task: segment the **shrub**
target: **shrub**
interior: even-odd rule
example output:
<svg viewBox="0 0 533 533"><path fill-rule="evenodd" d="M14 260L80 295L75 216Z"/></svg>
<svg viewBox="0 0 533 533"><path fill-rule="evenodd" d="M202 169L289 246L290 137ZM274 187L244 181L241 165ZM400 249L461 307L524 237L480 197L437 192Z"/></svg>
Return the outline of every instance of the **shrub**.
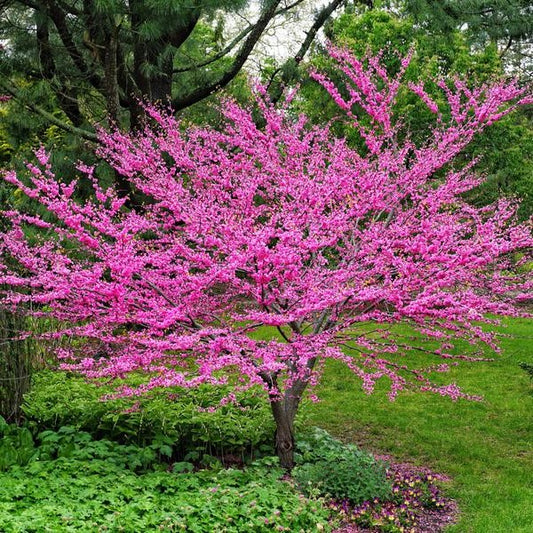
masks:
<svg viewBox="0 0 533 533"><path fill-rule="evenodd" d="M302 489L307 494L318 494L324 496L328 496L337 500L348 500L352 505L377 498L384 499L390 497L392 488L391 484L386 475L386 465L376 459L371 455L360 450L355 446L350 444L344 444L330 436L326 431L315 427L311 432L298 442L297 466L293 472L294 477Z"/></svg>
<svg viewBox="0 0 533 533"><path fill-rule="evenodd" d="M243 459L257 450L272 447L274 428L268 405L259 391L250 390L237 395L236 402L220 406L220 401L229 392L225 388L205 385L194 390L174 388L169 391L155 391L138 399L118 399L102 401L102 396L112 391L110 387L97 385L80 377L61 372L44 371L36 374L31 392L26 395L23 410L28 421L35 424L38 430L50 429L56 430L63 426L72 426L89 433L95 437L148 446L163 442L171 446L173 457L179 459L193 452L199 456L207 454L223 458L236 453ZM212 413L209 408L218 407Z"/></svg>

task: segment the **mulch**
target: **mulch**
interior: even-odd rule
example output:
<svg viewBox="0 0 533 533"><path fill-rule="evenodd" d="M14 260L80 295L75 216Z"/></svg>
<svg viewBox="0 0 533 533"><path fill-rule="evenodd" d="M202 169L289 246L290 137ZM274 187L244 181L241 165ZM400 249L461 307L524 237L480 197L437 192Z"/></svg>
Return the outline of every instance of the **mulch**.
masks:
<svg viewBox="0 0 533 533"><path fill-rule="evenodd" d="M441 501L443 501L443 505L438 509L421 508L417 509L416 524L405 529L405 533L440 533L447 527L453 524L458 520L459 510L457 503L452 499L444 497ZM443 474L436 473L426 467L417 466L407 463L396 462L389 456L377 455L374 457L385 461L389 464L392 471L398 471L415 476L430 476L438 482L447 482L451 480ZM346 522L338 528L333 531L333 533L379 533L383 530L378 527L368 528L359 526L350 522Z"/></svg>

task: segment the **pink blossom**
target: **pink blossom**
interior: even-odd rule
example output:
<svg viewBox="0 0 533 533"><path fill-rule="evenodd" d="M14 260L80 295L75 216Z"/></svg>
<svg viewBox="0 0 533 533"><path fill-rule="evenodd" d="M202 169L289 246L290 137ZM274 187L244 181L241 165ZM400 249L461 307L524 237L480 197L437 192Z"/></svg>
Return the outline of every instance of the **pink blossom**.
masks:
<svg viewBox="0 0 533 533"><path fill-rule="evenodd" d="M95 187L94 199L82 204L75 200L72 186L64 186L54 177L47 154L41 149L36 153L40 166L30 165L29 184L9 172L3 178L46 207L53 223L6 210L0 241L0 284L11 285L3 294L4 306L30 306L38 316L48 316L63 328L54 334L82 338L81 350L64 349L58 354L68 369L84 372L90 377L115 378L143 370L150 379L137 389L121 389L120 395L137 395L157 387L226 383L237 375L240 388L261 384L273 403L284 401L296 407L306 387L319 382L324 358L342 360L361 380L364 391L371 394L380 379L390 384L390 399L407 387L456 398L464 396L455 385L433 386L429 374L447 369L444 365L414 371L400 359L422 349L440 359L477 359L467 353L453 354L456 337L495 348L494 337L479 326L483 322L494 323L487 315L517 314L514 301L530 297L533 283L528 272L512 268L515 256L530 257L532 245L531 222L518 223L515 202L506 199L480 209L465 203L462 193L481 183L471 164L462 169L449 165L466 146L490 124L531 99L530 89L502 81L472 89L459 79L439 83L446 106L425 142L416 144L400 132L393 108L410 58L404 58L399 75L391 79L377 56L359 60L340 49L330 51L347 81L341 91L325 75L313 73L364 137L368 150L363 155L333 135L327 126L310 126L305 117L295 117L288 105L273 106L263 90L256 94L264 128L257 126L252 111L227 100L222 110L227 122L220 130L199 126L185 131L172 115L151 105L146 109L156 126L137 134L100 131L100 155L149 200L139 210L129 209L113 188L103 190L94 180L92 167L79 166ZM413 346L391 326L402 321L442 348ZM435 114L440 112L418 83L409 86ZM27 239L26 225L52 229L45 238ZM371 126L362 126L355 108L371 116ZM269 326L268 334L255 334L263 326Z"/></svg>

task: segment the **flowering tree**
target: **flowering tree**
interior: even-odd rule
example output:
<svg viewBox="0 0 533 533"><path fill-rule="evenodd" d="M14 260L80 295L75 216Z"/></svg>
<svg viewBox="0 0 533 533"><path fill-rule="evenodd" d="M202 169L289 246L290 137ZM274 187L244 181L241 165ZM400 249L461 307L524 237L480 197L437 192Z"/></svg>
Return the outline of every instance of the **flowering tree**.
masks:
<svg viewBox="0 0 533 533"><path fill-rule="evenodd" d="M3 301L12 306L31 302L34 313L50 316L66 326L54 334L81 338L82 350L61 350L65 368L84 372L89 377L123 377L132 372L146 372L150 378L139 388L121 388L120 395L136 395L156 387L194 387L202 383L230 383L238 390L259 384L267 392L276 424L276 447L283 467L292 467L293 421L305 390L319 379L324 359L342 360L362 381L364 391L371 393L378 379L389 380L391 398L407 386L456 398L466 396L454 385L434 386L430 373L447 369L445 362L422 369L410 369L403 360L411 349L391 326L403 320L441 346L432 353L444 361L454 359L449 345L454 337L492 344L492 337L479 326L491 314L516 314L512 302L526 295L533 282L518 275L513 262L533 245L530 226L514 222L515 205L507 199L480 210L462 201L461 194L479 183L470 163L462 167L450 164L477 133L531 98L517 83L498 83L470 91L462 81L440 82L442 102L432 100L421 85L400 83L410 57L405 58L398 76L390 77L376 56L358 60L342 49L330 51L347 80L340 88L318 73L313 74L356 126L367 147L361 154L330 134L328 127L308 127L305 116L294 117L288 105L273 107L260 88L258 100L263 126L259 128L250 111L229 102L224 107L226 122L222 131L198 127L184 133L173 116L151 106L147 110L154 124L140 135L101 132L100 155L148 199L139 209L127 209L114 190L100 188L88 166L79 168L94 183L95 199L82 205L73 199L76 183L64 184L56 180L44 150L36 152L39 166L29 165L31 185L9 172L4 178L46 207L51 215L46 219L13 211L3 213L10 226L1 236L0 283L11 285ZM392 111L399 90L413 90L436 116L432 132L424 144L415 146ZM264 341L252 332L266 326L272 335ZM40 228L28 237L27 226ZM359 120L364 112L371 120Z"/></svg>

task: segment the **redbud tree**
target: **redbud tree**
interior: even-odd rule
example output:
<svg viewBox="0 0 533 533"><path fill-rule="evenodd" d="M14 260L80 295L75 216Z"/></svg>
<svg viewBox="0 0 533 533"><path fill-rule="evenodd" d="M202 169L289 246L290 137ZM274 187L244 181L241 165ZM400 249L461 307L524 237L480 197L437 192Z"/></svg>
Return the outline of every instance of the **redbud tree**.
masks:
<svg viewBox="0 0 533 533"><path fill-rule="evenodd" d="M452 360L468 357L452 349L453 338L493 345L493 337L481 327L498 315L517 314L514 304L530 292L532 284L516 265L532 248L531 225L516 222L514 202L504 199L489 207L473 208L461 195L481 182L472 170L476 161L461 162L461 150L485 128L532 97L515 82L500 82L472 89L459 79L438 82L443 98L433 101L421 84L401 83L410 58L404 58L399 74L390 76L375 55L359 60L341 49L330 50L345 80L339 87L319 73L313 73L360 134L366 148L357 150L331 134L328 126L310 126L305 116L296 116L289 101L278 107L270 104L263 88L257 89L257 112L228 101L223 107L224 123L222 128L196 127L186 130L171 114L154 106L146 108L152 124L139 134L101 132L99 154L147 200L135 209L112 188L101 189L90 167L80 165L79 170L94 183L94 199L81 203L75 200L76 181L66 184L57 179L43 149L36 152L39 165L29 165L30 181L6 172L5 179L48 210L47 218L11 210L3 213L5 230L1 236L0 282L10 287L3 295L5 305L31 307L33 313L63 325L53 335L80 339L58 353L65 369L80 371L90 378L123 378L140 371L148 376L142 387L121 387L119 395L137 395L159 387L195 387L201 384L228 384L236 391L259 385L266 391L276 425L276 448L283 467L292 467L294 419L305 391L319 381L325 359L341 360L361 380L364 391L370 393L379 379L388 383L391 399L406 387L456 398L467 396L454 384L439 386L432 381L432 372L445 371ZM435 116L424 143L414 142L393 110L400 90L414 92ZM405 322L434 344L428 349L437 359L429 368L414 368L408 364L414 349L393 325Z"/></svg>

